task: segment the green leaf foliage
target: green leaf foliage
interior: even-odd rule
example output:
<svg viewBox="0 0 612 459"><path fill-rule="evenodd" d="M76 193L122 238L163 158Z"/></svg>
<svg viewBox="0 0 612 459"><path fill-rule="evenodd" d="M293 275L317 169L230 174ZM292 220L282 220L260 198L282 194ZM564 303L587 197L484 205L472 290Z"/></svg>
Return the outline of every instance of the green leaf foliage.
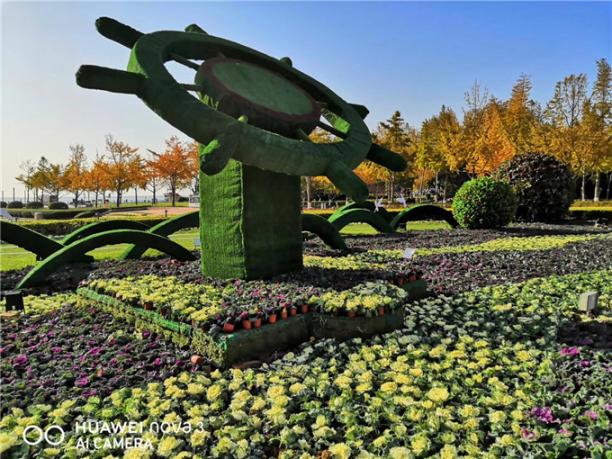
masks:
<svg viewBox="0 0 612 459"><path fill-rule="evenodd" d="M464 228L497 228L505 226L513 220L516 212L517 202L515 194L508 183L488 177L481 177L467 182L459 189L453 201L453 214L458 223Z"/></svg>

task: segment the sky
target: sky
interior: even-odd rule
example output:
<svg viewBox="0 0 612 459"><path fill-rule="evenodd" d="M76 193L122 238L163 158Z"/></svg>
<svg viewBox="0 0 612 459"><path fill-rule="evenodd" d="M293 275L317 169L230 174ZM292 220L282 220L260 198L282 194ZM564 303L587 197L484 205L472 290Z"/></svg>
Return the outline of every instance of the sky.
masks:
<svg viewBox="0 0 612 459"><path fill-rule="evenodd" d="M476 78L494 97L508 99L513 84L522 72L531 77L533 84L532 98L545 104L551 98L555 83L571 73L586 73L591 84L596 76L595 60L612 56L612 2L488 3L354 2L154 2L2 2L1 185L6 200L10 200L14 186L18 198L23 195L23 186L14 180L21 162L45 157L53 162L66 162L71 144L83 144L90 158L103 151L106 133L141 149L162 149L164 139L181 134L154 114L135 96L82 89L76 85L74 75L80 64L91 64L124 69L130 51L96 33L95 18L108 15L141 31L180 30L195 22L210 34L238 42L275 57L290 56L295 67L322 82L347 101L366 105L370 111L366 123L372 128L399 109L407 122L417 127L445 104L461 115L465 94ZM179 69L176 74L182 82L190 82L194 74Z"/></svg>

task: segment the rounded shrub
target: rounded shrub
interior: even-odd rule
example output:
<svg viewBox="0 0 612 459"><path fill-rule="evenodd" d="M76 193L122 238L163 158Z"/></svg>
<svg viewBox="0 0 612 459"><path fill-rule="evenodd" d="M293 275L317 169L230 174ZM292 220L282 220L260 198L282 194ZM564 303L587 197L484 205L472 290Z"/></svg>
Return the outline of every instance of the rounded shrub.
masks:
<svg viewBox="0 0 612 459"><path fill-rule="evenodd" d="M562 163L552 156L540 153L528 153L518 155L501 165L498 172L498 178L507 180L512 186L518 198L517 219L531 222L538 221L542 222L558 220L566 214L573 200L575 186L573 177L567 166Z"/></svg>
<svg viewBox="0 0 612 459"><path fill-rule="evenodd" d="M14 209L19 209L24 207L23 203L20 201L12 201L8 203L7 208Z"/></svg>
<svg viewBox="0 0 612 459"><path fill-rule="evenodd" d="M7 208L7 202L4 201L0 201L0 208Z"/></svg>
<svg viewBox="0 0 612 459"><path fill-rule="evenodd" d="M30 201L32 202L28 202L25 207L29 209L39 209L44 208L44 204L42 202L38 201Z"/></svg>
<svg viewBox="0 0 612 459"><path fill-rule="evenodd" d="M64 202L60 202L58 201L59 202L54 202L49 204L49 209L56 210L62 209L64 210L68 209L68 204Z"/></svg>
<svg viewBox="0 0 612 459"><path fill-rule="evenodd" d="M506 182L489 177L482 177L466 181L456 193L453 202L453 214L458 223L464 228L497 228L505 226L513 220L516 212L517 200L511 186Z"/></svg>

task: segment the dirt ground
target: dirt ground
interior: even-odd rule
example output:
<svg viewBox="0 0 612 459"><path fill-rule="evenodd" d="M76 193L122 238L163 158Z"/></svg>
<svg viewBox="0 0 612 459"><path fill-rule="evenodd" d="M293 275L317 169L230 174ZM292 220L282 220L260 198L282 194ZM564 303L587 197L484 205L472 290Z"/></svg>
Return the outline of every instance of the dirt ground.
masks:
<svg viewBox="0 0 612 459"><path fill-rule="evenodd" d="M120 216L132 216L136 215L149 216L165 216L167 211L167 216L172 216L181 215L187 213L193 212L198 210L198 208L186 207L169 207L150 207L137 210L131 210L124 212L113 212L112 215L113 217Z"/></svg>

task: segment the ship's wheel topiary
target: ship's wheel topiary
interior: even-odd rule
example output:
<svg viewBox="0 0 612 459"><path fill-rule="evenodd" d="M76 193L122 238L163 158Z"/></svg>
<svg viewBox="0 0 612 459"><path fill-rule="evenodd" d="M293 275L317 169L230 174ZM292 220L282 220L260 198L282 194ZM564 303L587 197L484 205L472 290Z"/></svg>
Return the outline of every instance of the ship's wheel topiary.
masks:
<svg viewBox="0 0 612 459"><path fill-rule="evenodd" d="M94 66L82 66L77 73L77 83L83 87L137 95L145 104L166 121L200 143L200 183L202 264L204 275L225 278L232 277L251 278L264 277L302 268L300 176L326 176L344 193L356 201L366 200L368 193L367 187L353 171L363 160L368 159L395 171L405 170L406 164L401 156L372 143L370 133L362 119L369 113L365 107L347 103L324 85L294 68L289 58L276 59L239 44L209 35L196 25L188 26L185 32L163 31L144 34L109 18L99 18L95 24L102 35L132 49L126 71ZM170 59L196 70L195 84L179 84L163 65ZM307 135L317 126L339 137L341 141L325 144L311 144Z"/></svg>

